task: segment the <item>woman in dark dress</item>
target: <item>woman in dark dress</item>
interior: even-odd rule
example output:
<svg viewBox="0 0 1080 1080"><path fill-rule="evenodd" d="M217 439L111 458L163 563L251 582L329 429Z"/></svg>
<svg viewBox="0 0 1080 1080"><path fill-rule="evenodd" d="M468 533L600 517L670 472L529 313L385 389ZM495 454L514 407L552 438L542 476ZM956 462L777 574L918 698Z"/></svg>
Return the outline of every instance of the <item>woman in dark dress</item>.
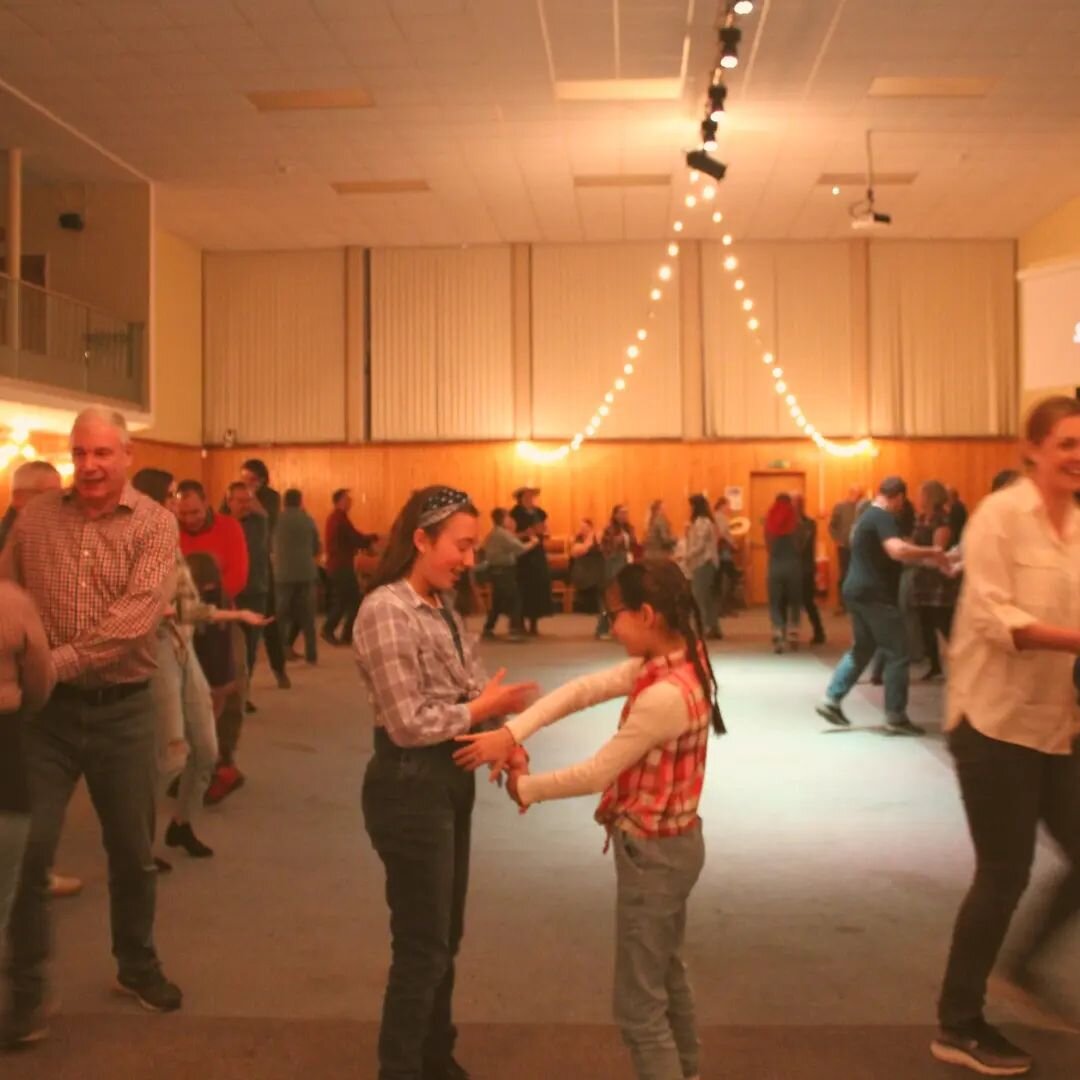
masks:
<svg viewBox="0 0 1080 1080"><path fill-rule="evenodd" d="M547 513L534 502L540 490L524 486L513 493L515 505L511 513L519 539L527 541L534 536L541 541L517 560L518 581L527 633L534 636L538 634L538 620L552 615L551 576L543 541L548 536Z"/></svg>

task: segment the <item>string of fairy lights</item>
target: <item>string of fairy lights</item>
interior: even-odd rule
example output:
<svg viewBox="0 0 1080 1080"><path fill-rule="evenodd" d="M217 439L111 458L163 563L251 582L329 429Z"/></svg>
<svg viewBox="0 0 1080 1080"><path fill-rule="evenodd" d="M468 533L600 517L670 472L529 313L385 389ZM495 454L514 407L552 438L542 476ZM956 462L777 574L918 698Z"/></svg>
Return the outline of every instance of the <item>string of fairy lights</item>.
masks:
<svg viewBox="0 0 1080 1080"><path fill-rule="evenodd" d="M726 73L736 69L742 33L737 18L753 13L754 0L724 0L718 20L718 53L709 84L699 147L686 153L691 190L684 198L685 210L693 214L708 210L714 232L724 224L724 213L714 207L718 194L717 183L725 177L727 166L710 155L716 150L719 125L724 121L727 95ZM687 221L680 217L672 222L673 239L666 245L666 258L658 264L648 295L649 303L643 324L626 347L621 367L587 422L572 438L556 447L540 448L528 441L517 444L520 455L539 465L561 461L580 449L587 440L596 437L629 384L650 335L646 324L656 320L657 308L674 277L674 268L680 254L679 238L687 234ZM741 296L738 307L746 317L746 326L756 347L761 350L760 359L794 425L823 452L835 457L850 458L879 452L870 437L842 444L823 435L805 413L787 375L772 350L767 349L761 334L761 324L747 280L738 272L739 260L730 231L721 232L720 244L729 250L721 265L730 274L734 291Z"/></svg>

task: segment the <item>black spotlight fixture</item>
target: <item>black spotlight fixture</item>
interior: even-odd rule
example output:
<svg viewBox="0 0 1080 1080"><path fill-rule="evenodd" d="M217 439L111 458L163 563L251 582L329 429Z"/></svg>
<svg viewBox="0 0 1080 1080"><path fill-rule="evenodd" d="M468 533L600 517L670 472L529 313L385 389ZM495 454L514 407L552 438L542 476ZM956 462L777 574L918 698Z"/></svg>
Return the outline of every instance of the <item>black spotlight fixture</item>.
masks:
<svg viewBox="0 0 1080 1080"><path fill-rule="evenodd" d="M709 104L709 118L713 121L718 122L721 118L725 108L725 102L728 91L726 85L722 82L714 82L709 88L708 92Z"/></svg>
<svg viewBox="0 0 1080 1080"><path fill-rule="evenodd" d="M717 121L707 116L702 122L701 127L702 145L705 150L710 151L717 149L717 142L716 138L718 127Z"/></svg>
<svg viewBox="0 0 1080 1080"><path fill-rule="evenodd" d="M721 48L720 66L728 71L738 66L738 48L742 35L741 30L735 26L724 26L719 31L719 37Z"/></svg>
<svg viewBox="0 0 1080 1080"><path fill-rule="evenodd" d="M718 181L723 180L727 169L726 165L712 157L704 150L693 150L686 153L686 163L689 168L704 174Z"/></svg>

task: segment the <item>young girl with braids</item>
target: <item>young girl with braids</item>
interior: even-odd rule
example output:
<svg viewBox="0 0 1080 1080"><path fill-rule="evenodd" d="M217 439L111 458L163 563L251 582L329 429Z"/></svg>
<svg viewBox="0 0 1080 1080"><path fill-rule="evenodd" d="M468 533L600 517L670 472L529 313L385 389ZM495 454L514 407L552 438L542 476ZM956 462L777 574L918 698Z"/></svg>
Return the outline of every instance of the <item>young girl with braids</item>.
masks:
<svg viewBox="0 0 1080 1080"><path fill-rule="evenodd" d="M682 956L688 897L703 867L704 845L698 805L704 779L709 729L721 735L725 730L716 698L717 686L705 646L702 619L682 570L671 560L648 560L623 567L605 591L605 608L614 635L631 657L615 667L578 678L536 702L496 732L462 735L456 761L468 769L490 764L495 774L528 737L547 725L600 702L626 695L618 732L591 759L558 771L530 776L512 769L508 789L523 809L537 802L603 792L595 819L606 828L615 856L617 884L617 939L614 1010L639 1080L688 1080L701 1074L693 997Z"/></svg>

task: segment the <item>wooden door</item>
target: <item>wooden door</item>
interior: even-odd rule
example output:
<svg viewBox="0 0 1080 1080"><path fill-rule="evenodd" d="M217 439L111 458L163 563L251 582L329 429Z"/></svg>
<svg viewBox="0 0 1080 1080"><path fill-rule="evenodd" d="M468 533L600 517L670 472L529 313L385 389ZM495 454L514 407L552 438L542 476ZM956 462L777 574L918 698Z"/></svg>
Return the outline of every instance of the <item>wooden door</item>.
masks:
<svg viewBox="0 0 1080 1080"><path fill-rule="evenodd" d="M805 494L805 474L800 472L778 472L758 473L751 473L749 507L750 527L748 550L748 564L746 568L747 600L748 604L764 604L768 602L767 583L767 572L768 556L764 535L764 520L777 495L784 492Z"/></svg>

